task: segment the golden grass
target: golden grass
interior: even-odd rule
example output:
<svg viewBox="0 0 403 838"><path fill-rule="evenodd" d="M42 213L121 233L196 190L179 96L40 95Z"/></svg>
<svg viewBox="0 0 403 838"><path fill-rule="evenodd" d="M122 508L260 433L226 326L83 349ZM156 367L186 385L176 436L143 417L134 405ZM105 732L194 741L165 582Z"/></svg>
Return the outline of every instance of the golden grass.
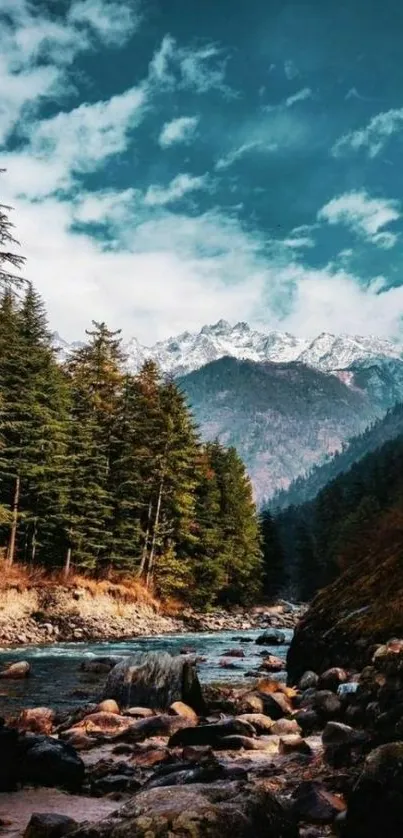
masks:
<svg viewBox="0 0 403 838"><path fill-rule="evenodd" d="M40 566L31 566L17 562L10 567L4 559L0 559L0 592L12 588L22 591L38 587L51 589L62 586L69 589L83 589L94 597L103 595L107 595L125 603L141 603L149 606L156 610L160 610L160 603L141 581L126 574L111 574L107 578L95 579L85 575L73 572L66 579L62 570L55 570L50 572Z"/></svg>

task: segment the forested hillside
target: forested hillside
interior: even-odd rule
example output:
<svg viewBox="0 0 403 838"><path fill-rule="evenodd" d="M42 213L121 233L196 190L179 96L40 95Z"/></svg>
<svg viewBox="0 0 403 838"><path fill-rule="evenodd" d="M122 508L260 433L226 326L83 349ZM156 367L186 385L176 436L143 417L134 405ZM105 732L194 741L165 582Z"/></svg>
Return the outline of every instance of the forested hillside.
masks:
<svg viewBox="0 0 403 838"><path fill-rule="evenodd" d="M292 483L288 489L275 494L270 503L270 508L274 514L291 506L300 505L314 498L319 492L323 488L340 474L348 471L352 465L359 461L368 453L374 451L388 441L395 438L403 433L403 404L397 404L394 408L390 409L385 416L378 420L360 435L354 437L347 443L343 444L341 451L336 453L321 465L314 467L306 477L300 477Z"/></svg>
<svg viewBox="0 0 403 838"><path fill-rule="evenodd" d="M365 393L350 388L338 378L299 363L256 363L227 357L211 363L180 380L205 439L219 438L223 444L235 446L247 467L253 483L256 497L259 503L271 497L278 487L285 487L300 474L308 471L326 456L337 451L348 438L363 431L379 412L371 404Z"/></svg>
<svg viewBox="0 0 403 838"><path fill-rule="evenodd" d="M181 389L171 379L163 377L154 361L145 361L138 375L128 374L119 333L110 331L104 323L93 323L85 344L77 348L63 365L54 350L43 304L35 289L11 274L21 261L8 250L13 243L6 210L0 216L0 242L8 248L0 253L0 546L9 565L18 560L32 567L63 568L66 577L74 568L98 577L120 572L136 576L162 597L179 597L199 606L207 606L216 601L246 603L260 594L262 562L259 525L250 482L243 464L234 448L227 449L215 442L203 445Z"/></svg>
<svg viewBox="0 0 403 838"><path fill-rule="evenodd" d="M378 530L385 532L388 520L395 520L400 511L403 498L403 433L394 440L388 442L353 465L348 473L341 475L327 485L314 500L298 507L290 507L274 519L275 532L281 547L281 554L285 557L282 572L286 577L289 588L304 599L309 599L319 589L328 584L344 571L360 562L371 552Z"/></svg>

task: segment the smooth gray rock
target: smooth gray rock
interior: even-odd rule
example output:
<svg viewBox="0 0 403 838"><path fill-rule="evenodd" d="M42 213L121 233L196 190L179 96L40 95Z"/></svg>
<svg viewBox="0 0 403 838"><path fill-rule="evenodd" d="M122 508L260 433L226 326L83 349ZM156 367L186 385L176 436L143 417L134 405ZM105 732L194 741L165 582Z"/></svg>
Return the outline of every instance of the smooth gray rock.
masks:
<svg viewBox="0 0 403 838"><path fill-rule="evenodd" d="M111 671L107 679L102 698L107 699L115 699L121 708L140 706L162 710L167 710L176 701L181 701L193 708L198 714L202 714L205 710L202 692L194 664L182 656L174 657L166 653L142 653L125 659L118 663Z"/></svg>

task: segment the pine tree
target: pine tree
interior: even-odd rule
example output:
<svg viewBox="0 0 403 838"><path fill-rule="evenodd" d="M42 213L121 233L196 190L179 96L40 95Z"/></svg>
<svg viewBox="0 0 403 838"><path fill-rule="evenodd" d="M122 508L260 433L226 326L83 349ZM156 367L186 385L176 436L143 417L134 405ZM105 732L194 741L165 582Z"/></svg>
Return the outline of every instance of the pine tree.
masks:
<svg viewBox="0 0 403 838"><path fill-rule="evenodd" d="M222 558L224 537L221 524L221 495L218 483L217 475L212 465L211 446L207 444L201 452L198 470L198 480L196 488L196 505L195 512L197 541L192 550L192 569L194 583L192 589L192 603L199 608L207 608L214 604L220 591L224 588L226 577L226 571Z"/></svg>
<svg viewBox="0 0 403 838"><path fill-rule="evenodd" d="M87 345L77 350L69 360L67 367L71 390L71 432L69 446L69 455L72 466L71 478L66 494L65 511L66 563L70 564L71 559L81 567L98 572L107 571L110 566L110 551L112 538L113 502L111 491L111 470L115 420L120 402L124 376L122 370L123 355L120 346L119 332L110 332L104 323L94 323L94 329L86 332L90 339Z"/></svg>
<svg viewBox="0 0 403 838"><path fill-rule="evenodd" d="M19 245L13 234L13 225L9 218L10 207L0 203L0 288L3 292L6 289L13 289L22 285L22 279L14 273L14 269L20 269L25 261L24 257L15 253L15 247ZM5 171L0 168L0 174Z"/></svg>
<svg viewBox="0 0 403 838"><path fill-rule="evenodd" d="M275 521L270 513L267 509L261 516L261 528L263 547L263 590L266 596L271 599L278 597L284 588L287 582L287 576L285 568L285 558Z"/></svg>

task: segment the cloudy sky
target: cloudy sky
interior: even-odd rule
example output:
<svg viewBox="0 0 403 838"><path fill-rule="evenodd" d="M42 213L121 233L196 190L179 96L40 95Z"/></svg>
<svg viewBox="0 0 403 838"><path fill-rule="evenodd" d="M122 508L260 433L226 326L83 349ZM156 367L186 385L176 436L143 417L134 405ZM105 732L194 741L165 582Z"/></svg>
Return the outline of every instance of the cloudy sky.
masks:
<svg viewBox="0 0 403 838"><path fill-rule="evenodd" d="M325 331L402 337L403 293L403 4L397 0L192 0L0 0L0 166L8 171L0 179L0 201L14 205L13 217L27 262L26 273L47 300L52 326L68 339L80 338L92 319L103 320L146 343L223 318L233 322L246 319L259 328L278 328L309 336Z"/></svg>

